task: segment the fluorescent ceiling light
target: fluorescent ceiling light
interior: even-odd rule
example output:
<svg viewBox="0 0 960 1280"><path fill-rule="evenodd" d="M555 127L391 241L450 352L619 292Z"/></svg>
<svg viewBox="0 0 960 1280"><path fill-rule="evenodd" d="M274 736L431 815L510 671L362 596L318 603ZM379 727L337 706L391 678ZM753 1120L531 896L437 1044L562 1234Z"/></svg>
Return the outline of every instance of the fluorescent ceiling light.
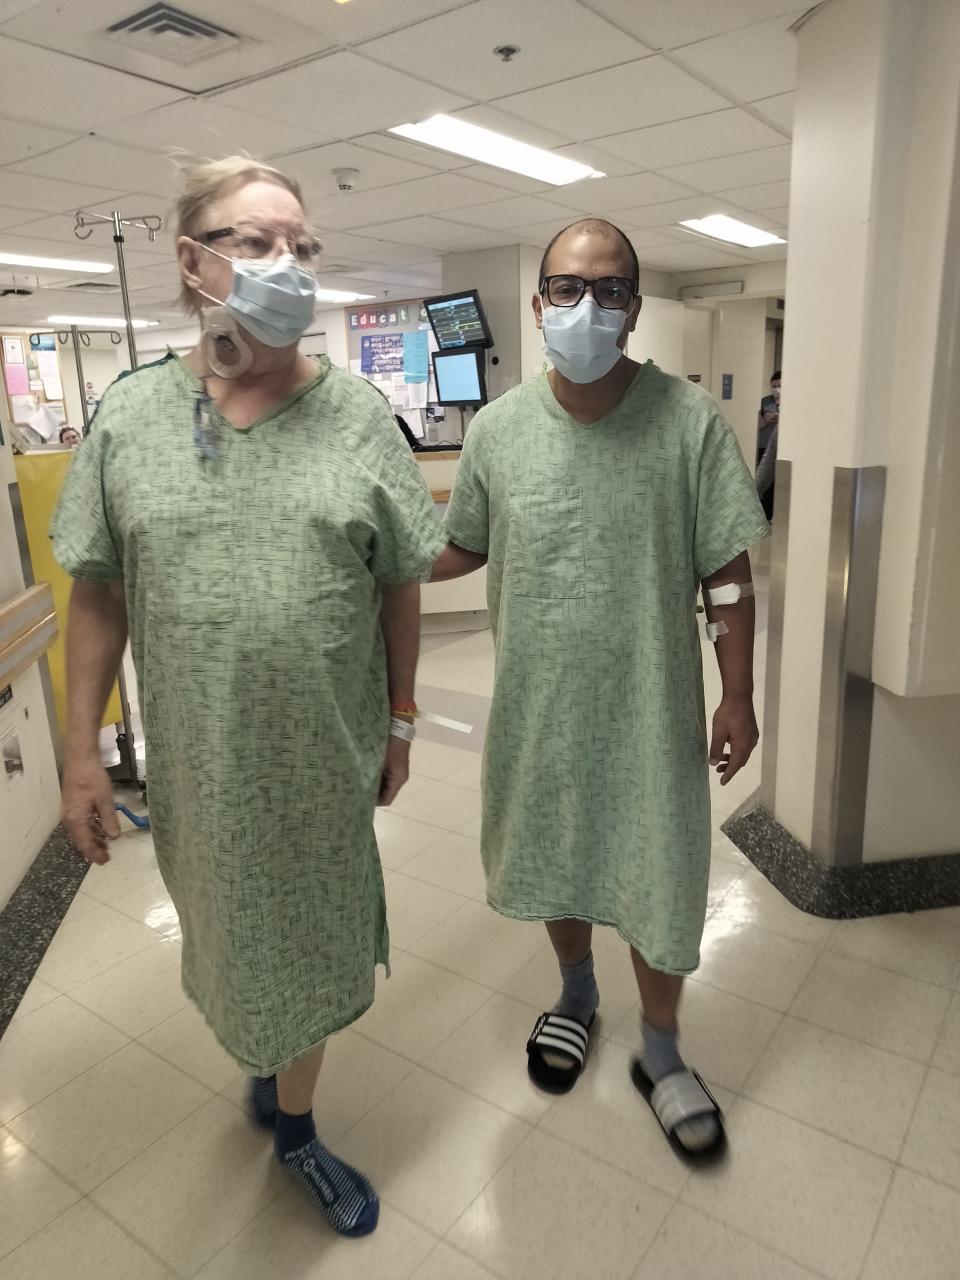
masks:
<svg viewBox="0 0 960 1280"><path fill-rule="evenodd" d="M40 269L66 271L85 274L99 274L108 273L114 270L114 265L107 263L65 258L53 258L31 255L24 255L0 251L0 264L19 267L32 267Z"/></svg>
<svg viewBox="0 0 960 1280"><path fill-rule="evenodd" d="M417 124L406 124L389 129L394 134L493 166L522 174L533 179L557 185L564 185L585 179L606 176L587 165L477 126L460 119L440 114Z"/></svg>
<svg viewBox="0 0 960 1280"><path fill-rule="evenodd" d="M781 237L724 214L714 214L703 218L680 221L680 225L698 234L729 243L747 247L758 247L787 243Z"/></svg>
<svg viewBox="0 0 960 1280"><path fill-rule="evenodd" d="M123 318L111 317L89 316L52 315L47 317L47 322L51 324L67 325L88 328L126 328L126 322ZM161 322L135 319L132 322L133 327L137 329L156 326Z"/></svg>
<svg viewBox="0 0 960 1280"><path fill-rule="evenodd" d="M316 293L317 299L322 302L335 303L351 303L375 299L376 295L370 295L348 291L342 291L324 288L317 288Z"/></svg>

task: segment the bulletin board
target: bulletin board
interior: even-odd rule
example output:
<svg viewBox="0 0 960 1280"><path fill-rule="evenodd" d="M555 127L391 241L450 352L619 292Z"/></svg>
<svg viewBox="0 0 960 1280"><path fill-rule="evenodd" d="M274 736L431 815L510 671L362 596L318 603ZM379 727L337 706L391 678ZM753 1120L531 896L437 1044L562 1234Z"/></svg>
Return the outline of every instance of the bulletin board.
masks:
<svg viewBox="0 0 960 1280"><path fill-rule="evenodd" d="M421 299L409 300L362 305L347 308L345 312L347 331L349 365L351 372L368 379L386 395L395 411L401 414L416 436L424 438L427 418L443 419L444 413L436 404L437 395L432 373L431 353L437 346Z"/></svg>
<svg viewBox="0 0 960 1280"><path fill-rule="evenodd" d="M31 345L29 334L4 333L2 337L2 365L3 387L11 420L18 425L29 426L39 407L47 406L58 420L66 421L59 355L55 333L33 334L36 345Z"/></svg>

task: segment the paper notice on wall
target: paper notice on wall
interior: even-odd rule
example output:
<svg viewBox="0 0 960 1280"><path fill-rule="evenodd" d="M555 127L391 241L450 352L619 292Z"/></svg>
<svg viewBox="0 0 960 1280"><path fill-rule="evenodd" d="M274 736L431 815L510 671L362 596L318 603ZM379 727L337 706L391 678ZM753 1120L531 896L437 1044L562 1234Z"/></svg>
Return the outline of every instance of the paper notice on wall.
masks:
<svg viewBox="0 0 960 1280"><path fill-rule="evenodd" d="M25 395L29 392L29 378L27 364L6 364L4 368L4 377L7 393L12 396L16 395L20 396Z"/></svg>
<svg viewBox="0 0 960 1280"><path fill-rule="evenodd" d="M423 439L425 434L425 430L423 422L423 416L418 410L404 411L401 415L414 436L418 439Z"/></svg>
<svg viewBox="0 0 960 1280"><path fill-rule="evenodd" d="M36 366L41 379L45 381L50 380L59 380L60 374L58 355L56 351L37 351L35 355Z"/></svg>
<svg viewBox="0 0 960 1280"><path fill-rule="evenodd" d="M3 352L4 360L10 364L25 364L25 359L22 339L18 336L3 336Z"/></svg>
<svg viewBox="0 0 960 1280"><path fill-rule="evenodd" d="M14 423L21 425L29 425L36 410L36 405L33 395L14 395L10 397L11 409Z"/></svg>
<svg viewBox="0 0 960 1280"><path fill-rule="evenodd" d="M362 361L359 359L350 359L349 364L350 372L355 375L362 376Z"/></svg>
<svg viewBox="0 0 960 1280"><path fill-rule="evenodd" d="M55 378L44 378L42 381L44 396L49 401L55 401L62 400L63 396L62 386L59 377Z"/></svg>
<svg viewBox="0 0 960 1280"><path fill-rule="evenodd" d="M426 409L428 401L428 383L424 381L422 382L412 383L407 385L407 390L410 408L418 410Z"/></svg>

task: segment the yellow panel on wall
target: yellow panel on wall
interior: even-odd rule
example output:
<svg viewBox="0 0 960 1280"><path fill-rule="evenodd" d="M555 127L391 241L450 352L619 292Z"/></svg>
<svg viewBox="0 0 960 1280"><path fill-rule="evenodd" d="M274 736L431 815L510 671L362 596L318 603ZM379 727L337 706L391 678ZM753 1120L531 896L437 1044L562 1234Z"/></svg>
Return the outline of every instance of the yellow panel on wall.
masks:
<svg viewBox="0 0 960 1280"><path fill-rule="evenodd" d="M48 532L64 479L73 457L72 453L65 451L15 456L15 462L34 581L51 583L59 627L59 637L47 653L57 715L61 730L65 729L67 705L66 695L65 640L71 579L55 560ZM121 717L119 690L115 684L102 721L104 726L118 722Z"/></svg>

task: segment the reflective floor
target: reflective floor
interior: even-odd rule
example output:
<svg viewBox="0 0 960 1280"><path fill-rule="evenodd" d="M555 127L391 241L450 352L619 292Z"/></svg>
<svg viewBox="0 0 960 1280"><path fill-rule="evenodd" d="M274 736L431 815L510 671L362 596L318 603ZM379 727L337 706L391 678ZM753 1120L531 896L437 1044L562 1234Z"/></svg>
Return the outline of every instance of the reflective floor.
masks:
<svg viewBox="0 0 960 1280"><path fill-rule="evenodd" d="M199 1276L206 1280L576 1280L947 1280L960 1272L960 910L835 924L793 910L718 832L702 969L688 985L684 1008L684 1047L727 1110L732 1154L723 1168L693 1175L677 1162L629 1080L628 1063L638 1040L638 1004L625 947L609 930L595 936L602 1019L600 1044L574 1094L557 1101L537 1093L526 1077L524 1045L536 1015L556 998L557 972L541 926L501 920L484 905L479 853L479 750L493 670L489 635L431 637L421 668L421 703L453 726L427 721L414 755L415 777L393 811L378 816L394 943L394 970L369 1014L331 1044L316 1100L321 1134L371 1176L384 1202L379 1230L364 1242L341 1241L326 1230L272 1162L268 1140L244 1120L242 1078L179 991L177 923L156 870L149 836L128 835L107 869L91 871L0 1046L0 1280L152 1280ZM756 762L728 792L715 791L717 823L757 786ZM707 652L708 700L718 696L712 655Z"/></svg>

